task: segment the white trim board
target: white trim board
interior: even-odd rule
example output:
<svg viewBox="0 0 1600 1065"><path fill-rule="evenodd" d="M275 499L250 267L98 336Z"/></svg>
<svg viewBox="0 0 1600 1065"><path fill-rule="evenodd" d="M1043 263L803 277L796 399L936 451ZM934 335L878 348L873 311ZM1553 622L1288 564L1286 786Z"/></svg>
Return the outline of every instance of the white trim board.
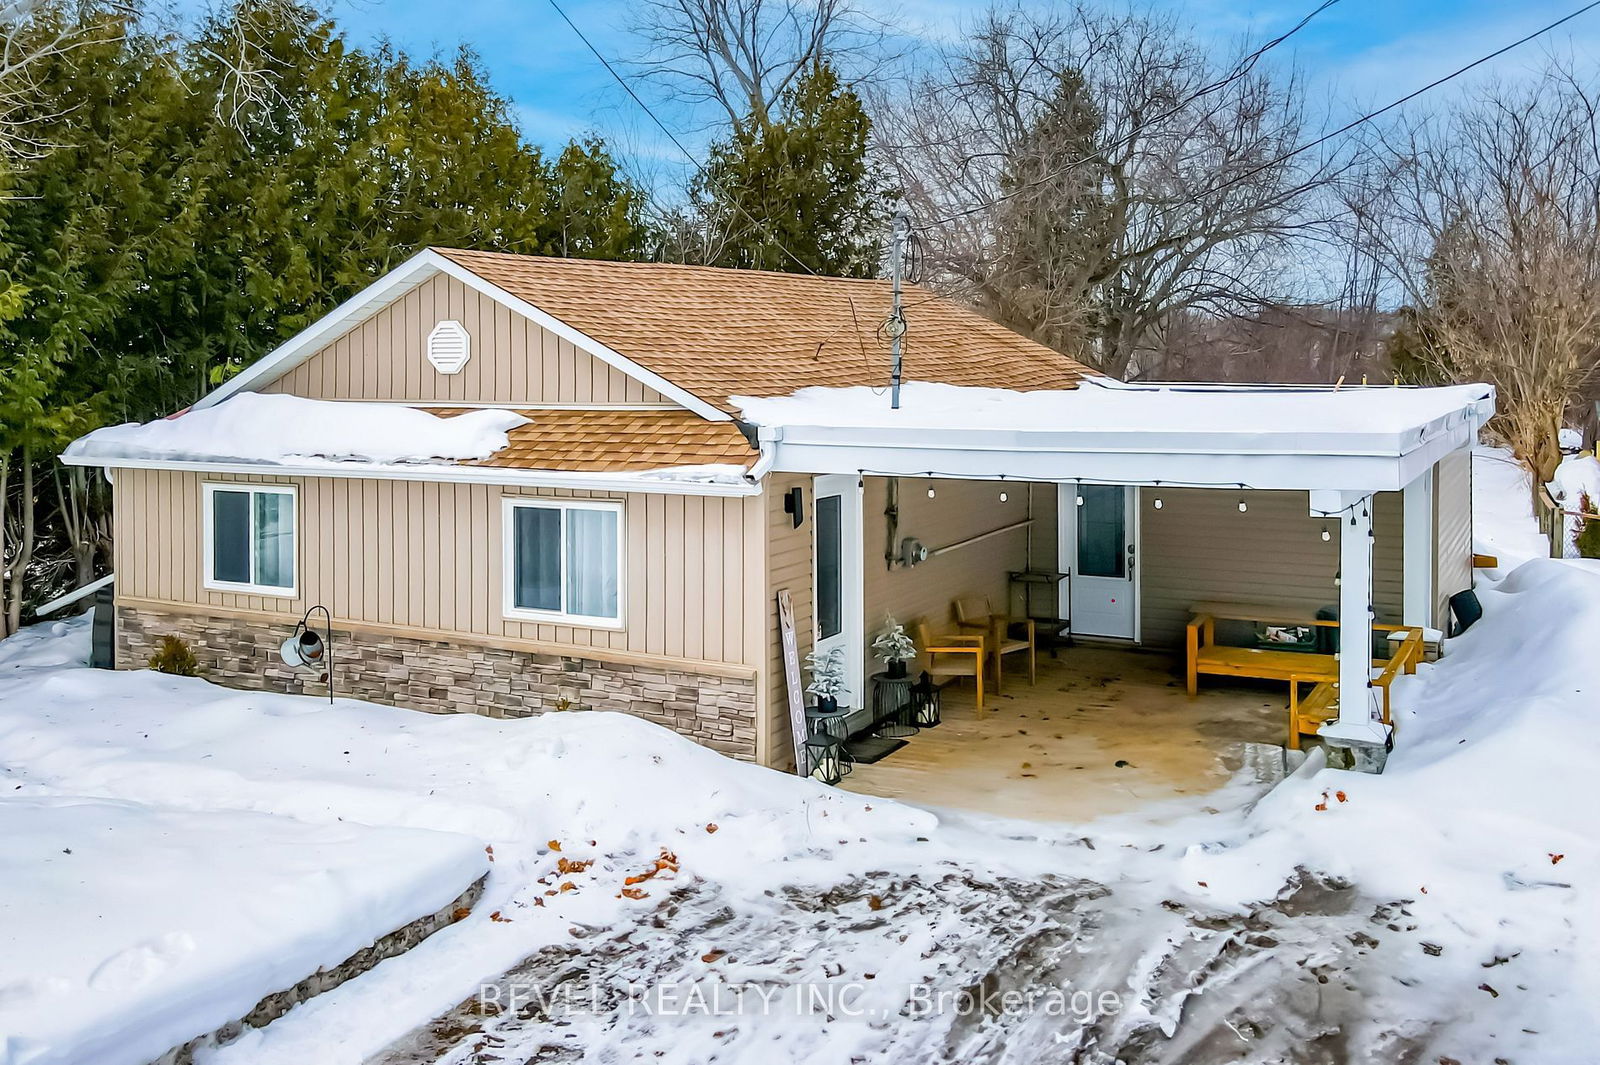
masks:
<svg viewBox="0 0 1600 1065"><path fill-rule="evenodd" d="M302 565L301 544L301 514L298 489L292 485L245 482L205 482L201 484L202 538L202 587L208 590L246 594L282 599L298 599ZM257 530L254 495L288 496L291 505L292 581L289 586L265 585L254 581L238 582L227 581L214 576L215 556L215 495L219 492L248 495L247 549L252 576L256 576L255 535Z"/></svg>
<svg viewBox="0 0 1600 1065"><path fill-rule="evenodd" d="M490 282L431 248L422 250L394 270L379 279L195 403L196 408L210 407L241 391L248 391L277 379L305 361L366 318L389 305L433 276L444 273L571 343L580 350L604 362L710 421L730 421L733 417L586 334Z"/></svg>
<svg viewBox="0 0 1600 1065"><path fill-rule="evenodd" d="M480 483L503 486L561 488L628 493L738 497L760 495L763 489L760 478L766 471L753 466L749 479L741 484L653 479L627 474L588 474L572 472L519 470L502 467L431 465L375 465L347 464L293 465L166 460L109 459L60 456L63 464L116 470L127 469L159 470L221 474L316 478L324 477L458 483Z"/></svg>

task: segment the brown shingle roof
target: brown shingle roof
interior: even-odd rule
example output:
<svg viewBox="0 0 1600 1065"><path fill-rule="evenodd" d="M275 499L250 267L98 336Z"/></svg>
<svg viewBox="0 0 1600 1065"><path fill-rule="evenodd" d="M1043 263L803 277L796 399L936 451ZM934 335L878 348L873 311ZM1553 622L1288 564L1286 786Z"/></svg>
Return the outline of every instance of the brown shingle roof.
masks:
<svg viewBox="0 0 1600 1065"><path fill-rule="evenodd" d="M785 395L806 386L888 385L890 370L889 344L877 331L892 305L889 282L664 264L562 259L438 248L433 250L711 404L731 412L730 395ZM904 300L909 329L903 347L906 380L1027 390L1073 387L1078 378L1092 372L1081 364L917 286L908 286Z"/></svg>
<svg viewBox="0 0 1600 1065"><path fill-rule="evenodd" d="M686 409L636 410L521 409L529 423L508 431L509 445L487 459L469 464L493 467L595 473L635 472L679 466L722 464L748 467L759 456L734 423L727 421L711 422ZM465 412L460 408L428 408L430 413L448 417Z"/></svg>

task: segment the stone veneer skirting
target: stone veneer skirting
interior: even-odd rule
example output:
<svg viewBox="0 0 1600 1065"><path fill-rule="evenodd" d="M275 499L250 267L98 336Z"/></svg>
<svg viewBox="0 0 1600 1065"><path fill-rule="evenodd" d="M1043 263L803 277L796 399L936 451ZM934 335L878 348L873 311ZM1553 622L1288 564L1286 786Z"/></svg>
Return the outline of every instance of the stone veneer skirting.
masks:
<svg viewBox="0 0 1600 1065"><path fill-rule="evenodd" d="M624 712L664 726L717 751L746 761L756 758L756 685L754 679L690 672L674 664L652 665L609 662L574 655L561 655L341 629L334 627L335 694L429 712L474 712L497 718L529 717L549 710L592 709ZM160 638L173 633L188 642L206 678L229 687L320 695L327 690L316 678L283 665L277 648L293 632L293 623L236 618L119 604L117 608L117 668L143 668Z"/></svg>

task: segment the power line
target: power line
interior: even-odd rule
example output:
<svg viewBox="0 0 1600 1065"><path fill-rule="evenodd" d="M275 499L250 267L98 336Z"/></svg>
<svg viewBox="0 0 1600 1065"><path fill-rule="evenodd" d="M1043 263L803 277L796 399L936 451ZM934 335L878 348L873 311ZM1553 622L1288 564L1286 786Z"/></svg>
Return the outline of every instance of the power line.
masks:
<svg viewBox="0 0 1600 1065"><path fill-rule="evenodd" d="M1125 146L1150 128L1180 113L1196 101L1223 89L1248 74L1266 53L1282 44L1339 0L1323 0L1320 4L1284 33L1266 42L1243 58L1223 77L1198 89L1166 111L1142 123L1123 137L1099 148L1096 152L1065 164L1054 170L1024 183L1015 189L984 202L925 223L924 228L941 225L991 208L1029 189L1055 179L1081 166L1101 158L1111 151Z"/></svg>
<svg viewBox="0 0 1600 1065"><path fill-rule="evenodd" d="M1378 109L1363 115L1339 128L1285 153L1216 187L1212 192L1221 191L1321 145L1373 120L1450 81L1527 43L1600 6L1600 0L1591 1L1559 19L1461 67Z"/></svg>
<svg viewBox="0 0 1600 1065"><path fill-rule="evenodd" d="M765 237L768 241L808 274L819 276L814 270L774 236L764 223L756 218L723 187L717 185L694 155L664 123L644 101L575 23L556 0L548 0L549 4L587 48L655 125L684 155L702 178L715 189Z"/></svg>
<svg viewBox="0 0 1600 1065"><path fill-rule="evenodd" d="M1600 6L1600 0L1592 1L1564 16L1449 73L1373 111L1367 113L1326 134L1286 152L1209 190L1214 193L1223 191L1374 120L1430 91L1547 33ZM1001 203L1016 193L1008 193L968 210L925 224L929 227L969 215ZM981 281L970 281L949 292L934 295L920 302L971 290L979 285ZM919 305L914 303L907 308Z"/></svg>

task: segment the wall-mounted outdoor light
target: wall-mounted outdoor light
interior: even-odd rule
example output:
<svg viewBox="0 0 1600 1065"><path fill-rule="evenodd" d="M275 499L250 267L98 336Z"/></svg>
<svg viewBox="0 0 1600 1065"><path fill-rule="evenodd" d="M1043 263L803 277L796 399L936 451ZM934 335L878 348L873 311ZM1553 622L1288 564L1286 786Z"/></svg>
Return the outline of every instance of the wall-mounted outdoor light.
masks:
<svg viewBox="0 0 1600 1065"><path fill-rule="evenodd" d="M790 515L792 520L792 527L798 528L802 525L804 518L803 488L795 485L784 494L784 512Z"/></svg>

